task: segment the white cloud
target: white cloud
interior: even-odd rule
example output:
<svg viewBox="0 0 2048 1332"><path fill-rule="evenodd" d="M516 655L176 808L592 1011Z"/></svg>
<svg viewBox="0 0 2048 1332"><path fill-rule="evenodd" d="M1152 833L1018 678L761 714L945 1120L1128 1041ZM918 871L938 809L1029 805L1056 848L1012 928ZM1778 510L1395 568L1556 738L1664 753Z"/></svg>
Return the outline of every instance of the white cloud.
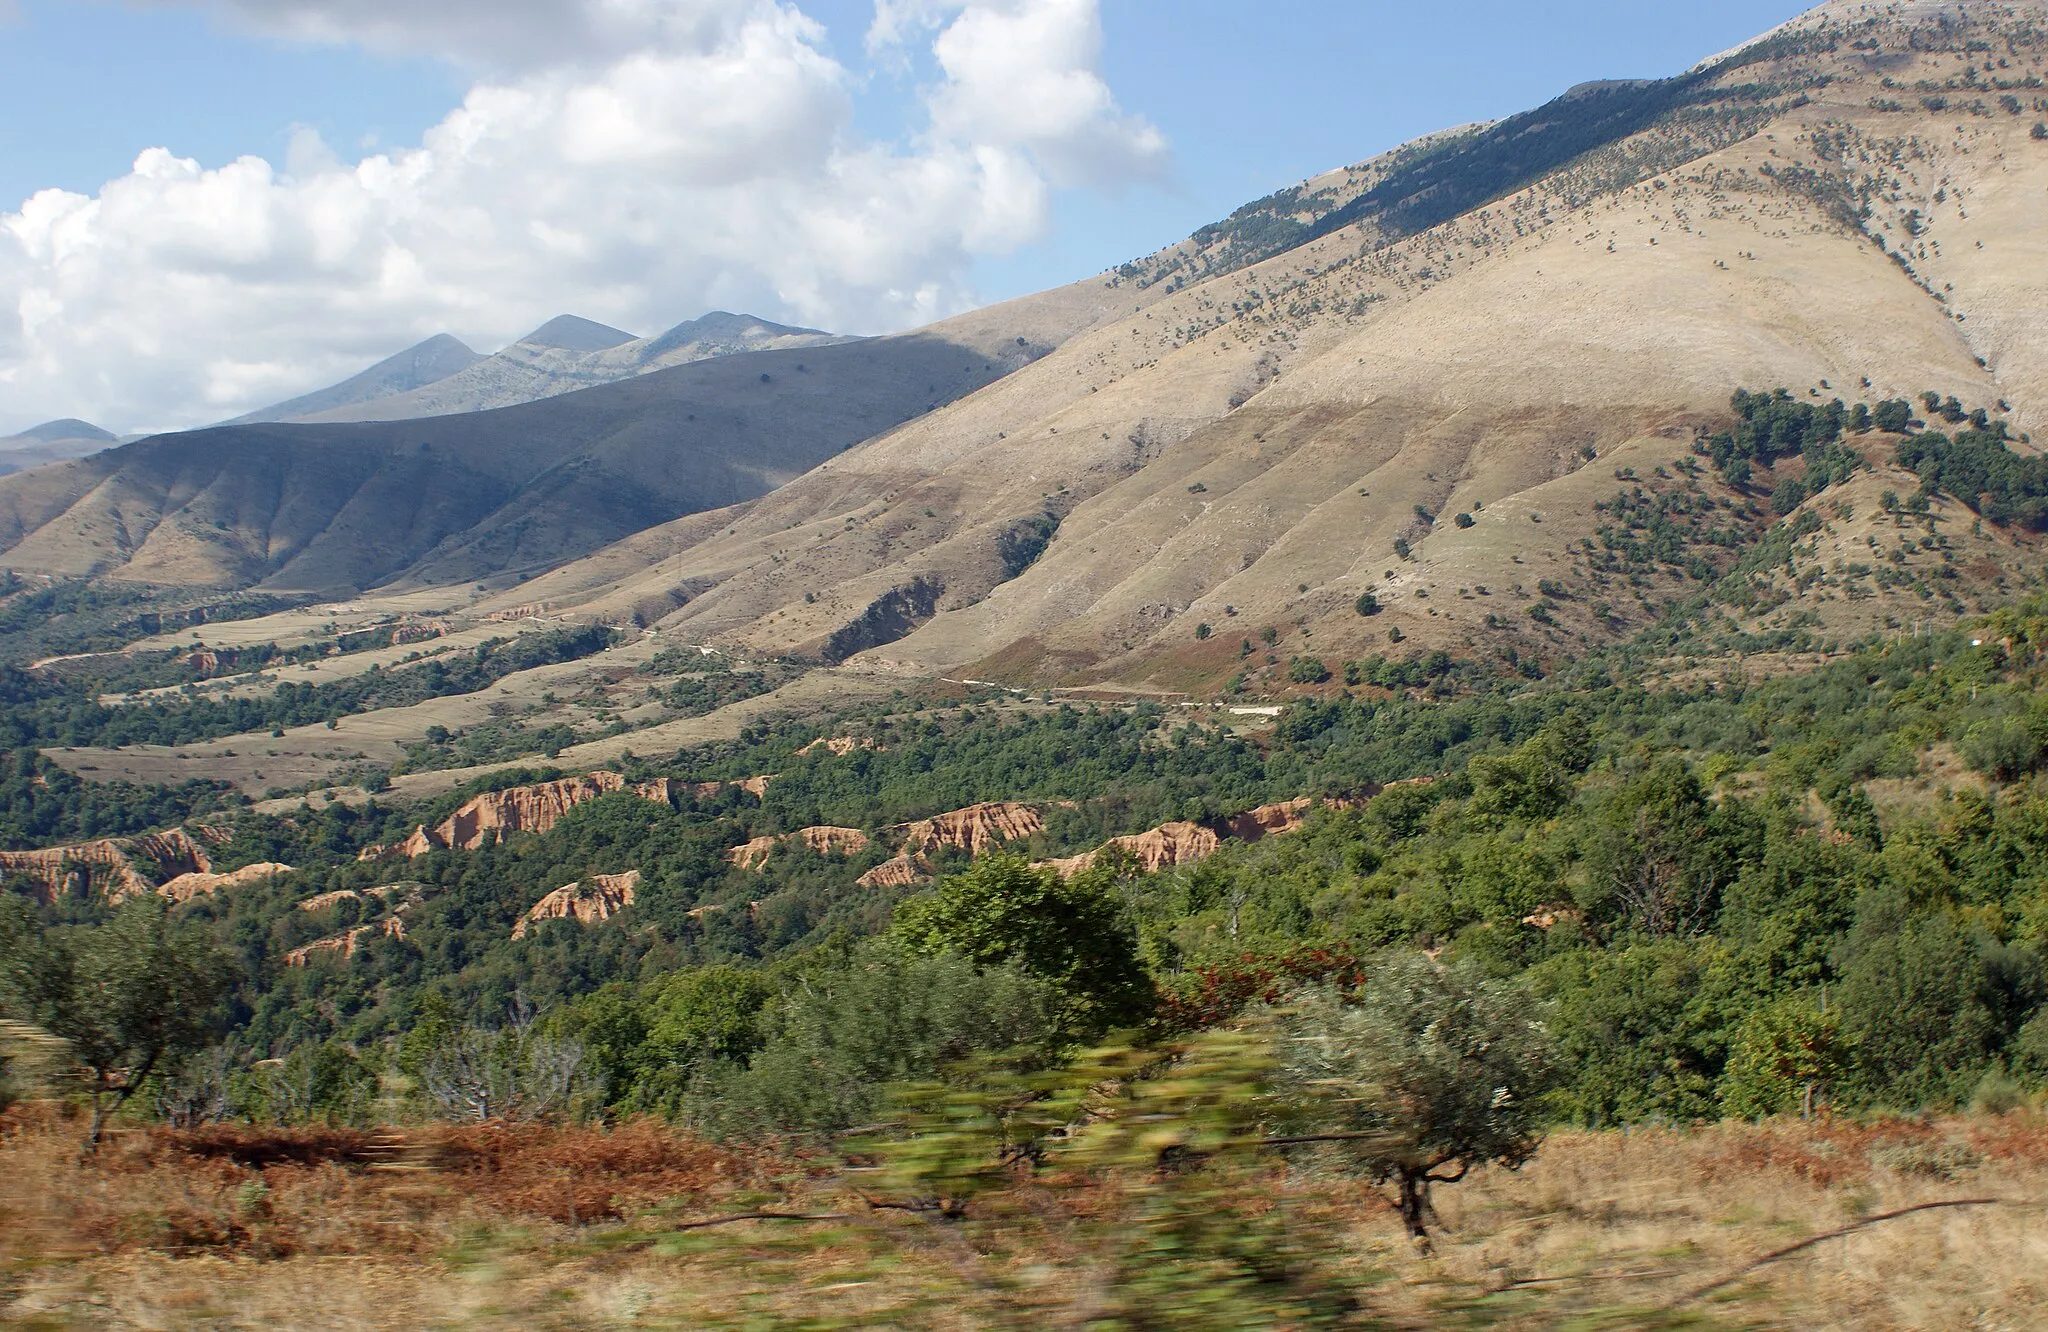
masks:
<svg viewBox="0 0 2048 1332"><path fill-rule="evenodd" d="M887 49L926 29L938 28L934 52L946 80L930 95L935 132L942 137L1021 148L1032 153L1058 185L1115 185L1163 178L1168 153L1164 137L1143 118L1123 115L1099 70L1103 36L1095 0L878 0L869 47Z"/></svg>
<svg viewBox="0 0 2048 1332"><path fill-rule="evenodd" d="M911 147L863 141L852 129L860 79L823 52L821 29L792 3L744 0L217 0L232 16L293 37L443 52L493 68L418 145L346 162L310 131L299 131L280 166L252 157L210 169L156 146L93 196L46 190L0 218L0 421L78 414L118 429L171 427L217 419L328 382L435 331L451 330L488 349L565 310L647 333L718 304L857 332L912 326L971 304L967 274L974 255L1006 251L1043 234L1053 188L1156 175L1166 151L1157 131L1120 111L1098 71L1101 36L1093 0L973 0L925 10L897 32L929 40L942 77L926 94L930 125Z"/></svg>

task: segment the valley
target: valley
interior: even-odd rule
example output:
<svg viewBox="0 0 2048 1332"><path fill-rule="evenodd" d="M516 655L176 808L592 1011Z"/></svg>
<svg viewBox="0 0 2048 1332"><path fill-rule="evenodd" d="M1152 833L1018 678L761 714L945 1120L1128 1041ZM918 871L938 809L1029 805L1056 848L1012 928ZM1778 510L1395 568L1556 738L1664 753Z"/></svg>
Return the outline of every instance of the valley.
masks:
<svg viewBox="0 0 2048 1332"><path fill-rule="evenodd" d="M2041 1L1837 0L1672 78L1584 84L1525 114L1445 131L1255 200L1177 244L1069 285L888 336L853 339L718 311L649 339L565 315L490 358L440 338L241 421L57 457L96 428L54 421L0 486L0 1318L256 1326L311 1297L347 1326L413 1322L695 1326L1534 1327L2028 1326L2040 1307L2048 1108L2048 39Z"/></svg>

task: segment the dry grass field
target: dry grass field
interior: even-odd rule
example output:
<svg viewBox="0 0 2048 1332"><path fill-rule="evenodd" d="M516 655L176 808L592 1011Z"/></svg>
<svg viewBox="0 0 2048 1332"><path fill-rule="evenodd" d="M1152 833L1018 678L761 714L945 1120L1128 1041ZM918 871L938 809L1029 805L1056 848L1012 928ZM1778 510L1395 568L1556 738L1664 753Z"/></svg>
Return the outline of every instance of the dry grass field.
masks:
<svg viewBox="0 0 2048 1332"><path fill-rule="evenodd" d="M1021 1181L952 1223L870 1206L826 1158L723 1149L647 1123L604 1129L484 1126L461 1129L135 1131L81 1162L76 1126L33 1110L5 1120L0 1143L0 1321L26 1327L1059 1327L1140 1325L1100 1321L1107 1259L1091 1222L1115 1213L1115 1187L1096 1181ZM1490 1172L1439 1192L1436 1253L1415 1254L1389 1207L1357 1182L1268 1172L1206 1194L1207 1205L1253 1220L1276 1211L1321 1240L1333 1274L1363 1293L1344 1326L1430 1327L2026 1328L2044 1326L2048 1279L2048 1118L2025 1111L1995 1116L1557 1134L1520 1173ZM689 1222L760 1210L836 1218L820 1222L744 1221L691 1231ZM1195 1303L1154 1326L1223 1327ZM1865 1223L1752 1268L1760 1258ZM1968 1201L1879 1220L1900 1208Z"/></svg>

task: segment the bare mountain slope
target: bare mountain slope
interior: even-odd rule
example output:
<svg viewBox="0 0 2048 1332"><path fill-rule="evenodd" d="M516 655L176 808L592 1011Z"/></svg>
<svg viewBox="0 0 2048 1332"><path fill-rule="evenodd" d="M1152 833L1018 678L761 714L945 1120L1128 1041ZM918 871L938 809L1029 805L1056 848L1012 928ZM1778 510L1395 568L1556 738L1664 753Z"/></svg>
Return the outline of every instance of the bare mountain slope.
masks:
<svg viewBox="0 0 2048 1332"><path fill-rule="evenodd" d="M443 333L411 347L338 384L260 410L222 424L233 425L298 420L408 393L447 378L485 359L456 338Z"/></svg>
<svg viewBox="0 0 2048 1332"><path fill-rule="evenodd" d="M748 316L716 311L646 339L573 316L559 316L495 355L479 359L449 375L409 391L302 415L305 420L322 422L387 421L493 409L543 399L710 358L746 352L834 345L850 339L815 330L789 327Z"/></svg>
<svg viewBox="0 0 2048 1332"><path fill-rule="evenodd" d="M1024 371L829 463L739 512L649 531L523 588L520 596L602 617L633 614L707 641L920 672L1134 687L1212 687L1237 670L1280 670L1292 654L1343 658L1428 648L1546 652L1633 631L1698 582L1671 560L1618 561L1608 546L1620 494L1680 491L1756 529L1772 518L1761 493L1682 479L1697 431L1722 423L1737 386L1873 402L1937 388L2034 430L2048 425L2048 144L2030 135L2045 110L2042 4L1928 7L1832 4L1730 58L1673 81L1583 88L1530 116L1442 137L1282 193L1173 250L1121 270L1130 315L1091 329ZM1944 530L1965 569L2038 569L2037 537L1955 519ZM1875 598L1895 618L1921 601L1872 577L1832 594L1809 584L1816 615ZM1370 589L1385 609L1367 618L1353 604ZM1700 549L1717 574L1734 551Z"/></svg>
<svg viewBox="0 0 2048 1332"><path fill-rule="evenodd" d="M417 582L459 582L550 566L681 514L750 502L842 450L998 379L1099 318L1122 294L1095 281L966 316L911 335L705 360L594 389L499 411L387 424L246 426L155 437L88 459L0 481L0 567L65 576L103 575L135 581L342 592L405 577Z"/></svg>

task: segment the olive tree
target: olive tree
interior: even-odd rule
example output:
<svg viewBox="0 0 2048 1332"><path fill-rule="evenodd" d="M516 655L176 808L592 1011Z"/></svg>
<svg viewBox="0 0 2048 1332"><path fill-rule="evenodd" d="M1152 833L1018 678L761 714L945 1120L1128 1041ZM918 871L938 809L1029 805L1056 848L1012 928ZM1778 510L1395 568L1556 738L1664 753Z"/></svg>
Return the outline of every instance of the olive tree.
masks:
<svg viewBox="0 0 2048 1332"><path fill-rule="evenodd" d="M534 1010L520 997L516 998L508 1021L497 1029L471 1025L448 1029L425 1057L420 1080L429 1097L453 1120L476 1122L532 1120L568 1112L586 1095L601 1100L603 1088L594 1086L580 1039L560 1036L536 1020Z"/></svg>
<svg viewBox="0 0 2048 1332"><path fill-rule="evenodd" d="M1541 1140L1540 1096L1551 1084L1555 1061L1534 999L1511 982L1488 979L1472 964L1443 964L1422 954L1390 955L1371 967L1371 979L1355 996L1319 988L1301 994L1282 1011L1277 1089L1301 1131L1281 1143L1318 1143L1377 1184L1394 1184L1399 1211L1411 1237L1426 1247L1430 1185L1460 1181L1474 1168L1494 1163L1514 1170L1533 1156Z"/></svg>
<svg viewBox="0 0 2048 1332"><path fill-rule="evenodd" d="M87 1151L97 1151L107 1121L159 1073L213 1042L218 1033L217 1012L236 972L233 962L203 926L175 919L164 902L153 897L135 900L116 911L103 925L42 928L31 906L22 898L0 900L0 1015L42 1031L65 1045L65 1059L90 1104Z"/></svg>

